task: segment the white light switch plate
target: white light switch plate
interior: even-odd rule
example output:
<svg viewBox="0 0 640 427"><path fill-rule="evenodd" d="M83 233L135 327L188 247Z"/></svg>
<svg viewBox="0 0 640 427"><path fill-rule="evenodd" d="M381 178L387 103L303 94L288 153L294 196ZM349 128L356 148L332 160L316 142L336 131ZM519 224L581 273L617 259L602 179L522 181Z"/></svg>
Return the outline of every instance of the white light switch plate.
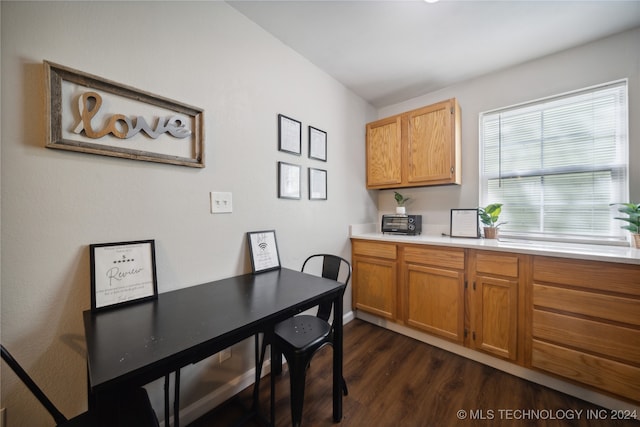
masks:
<svg viewBox="0 0 640 427"><path fill-rule="evenodd" d="M215 214L218 213L231 213L233 209L232 202L232 192L210 192L211 204L211 213Z"/></svg>

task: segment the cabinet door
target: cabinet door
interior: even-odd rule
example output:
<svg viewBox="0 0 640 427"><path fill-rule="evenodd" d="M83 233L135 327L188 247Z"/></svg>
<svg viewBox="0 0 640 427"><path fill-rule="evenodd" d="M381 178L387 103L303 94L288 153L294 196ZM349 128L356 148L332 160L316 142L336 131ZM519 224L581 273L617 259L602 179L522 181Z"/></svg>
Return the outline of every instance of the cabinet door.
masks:
<svg viewBox="0 0 640 427"><path fill-rule="evenodd" d="M459 343L463 343L464 321L464 273L460 271L410 264L406 264L405 271L405 277L408 295L407 324L425 331Z"/></svg>
<svg viewBox="0 0 640 427"><path fill-rule="evenodd" d="M361 257L354 257L353 262L354 279L353 283L354 297L354 307L361 310L393 320L396 316L396 304L397 284L396 286L397 269L395 260L391 261Z"/></svg>
<svg viewBox="0 0 640 427"><path fill-rule="evenodd" d="M452 102L444 102L409 112L408 117L408 136L407 140L408 160L408 169L407 180L409 184L424 183L450 183L455 182L456 170L456 147L454 139L453 123L455 110Z"/></svg>
<svg viewBox="0 0 640 427"><path fill-rule="evenodd" d="M518 320L517 315L518 297L517 293L518 287L518 281L482 276L478 276L472 287L472 343L473 347L506 359L515 360L517 356L517 328Z"/></svg>
<svg viewBox="0 0 640 427"><path fill-rule="evenodd" d="M400 115L392 117L367 124L366 147L367 179L367 187L372 188L399 185L402 181L402 152L401 119Z"/></svg>

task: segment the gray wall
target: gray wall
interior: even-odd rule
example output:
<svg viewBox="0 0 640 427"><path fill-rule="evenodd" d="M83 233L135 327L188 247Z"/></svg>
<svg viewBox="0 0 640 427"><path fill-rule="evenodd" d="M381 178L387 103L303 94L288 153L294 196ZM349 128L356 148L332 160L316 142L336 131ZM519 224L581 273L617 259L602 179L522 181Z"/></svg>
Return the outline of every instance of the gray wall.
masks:
<svg viewBox="0 0 640 427"><path fill-rule="evenodd" d="M86 382L82 311L90 308L88 243L152 238L156 240L159 290L163 292L245 272L250 269L244 238L245 231L276 228L283 266L298 269L306 254L323 250L349 256L348 224L377 222L379 215L393 210L392 191L365 191L364 152L365 122L456 96L462 107L463 185L406 190L415 200L408 210L425 215L426 225L436 230L448 227L449 208L477 206L478 182L478 112L625 77L629 78L631 167L631 197L640 200L640 105L640 30L632 31L415 98L377 111L223 2L0 2L1 29L2 113L1 175L1 339L67 416L85 410ZM43 65L45 59L205 109L206 168L202 170L44 149ZM319 165L305 156L296 157L277 152L277 113L286 114L328 132L328 176L328 202L279 200L276 196L276 161L287 161L307 167ZM183 371L183 406L206 410L210 395L245 374L251 366L250 345L234 346L232 359L220 367L213 358ZM47 415L2 364L2 407L7 407L9 427L51 425ZM209 191L233 191L234 213L225 215L209 214ZM161 409L160 383L149 386L156 408ZM344 307L352 305L348 291Z"/></svg>
<svg viewBox="0 0 640 427"><path fill-rule="evenodd" d="M629 120L630 198L637 203L640 199L640 100L640 29L635 29L576 48L528 62L515 67L468 81L397 104L380 109L378 117L385 117L453 97L458 99L462 112L462 160L463 166L461 186L449 186L404 190L403 193L415 199L406 207L410 213L423 214L423 223L433 231L448 232L450 208L473 208L478 206L479 186L478 182L479 166L478 148L479 140L479 114L486 111L579 89L628 77ZM379 214L392 212L396 207L392 191L379 191Z"/></svg>
<svg viewBox="0 0 640 427"><path fill-rule="evenodd" d="M250 271L244 233L251 230L276 229L282 265L298 270L307 254L326 251L349 257L348 224L367 222L376 215L375 195L365 191L364 152L365 123L375 118L375 109L223 2L1 2L2 22L2 340L66 415L71 416L86 408L86 380L82 312L90 307L89 244L155 238L160 293ZM205 109L206 166L204 170L45 149L43 59ZM182 400L185 408L247 371L253 365L245 344L232 349L233 357L221 367L212 359L183 371ZM302 185L303 200L277 199L276 161L286 161L306 167L318 167L328 170L328 201L308 201L306 179ZM2 374L2 401L11 427L50 425L44 412L16 382L13 375ZM277 116L280 112L303 123L303 156L297 157L277 151ZM308 124L328 132L328 163L309 160L306 149ZM211 215L209 191L232 191L235 211L231 214ZM161 408L161 387L157 383L149 388L157 408ZM350 290L344 304L350 310Z"/></svg>

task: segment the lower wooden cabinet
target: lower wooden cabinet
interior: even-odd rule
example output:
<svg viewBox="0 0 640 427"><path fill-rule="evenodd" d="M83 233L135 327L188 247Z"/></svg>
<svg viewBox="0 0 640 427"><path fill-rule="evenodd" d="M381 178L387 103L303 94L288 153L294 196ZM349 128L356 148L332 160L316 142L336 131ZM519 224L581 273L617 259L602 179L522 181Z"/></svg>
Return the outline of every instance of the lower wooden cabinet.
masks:
<svg viewBox="0 0 640 427"><path fill-rule="evenodd" d="M477 349L508 360L515 361L522 356L522 351L518 351L522 335L519 331L523 323L522 315L519 309L519 296L521 295L520 266L522 262L520 255L482 251L470 251L469 263L470 279L469 291L470 319L468 342L470 347Z"/></svg>
<svg viewBox="0 0 640 427"><path fill-rule="evenodd" d="M397 246L394 244L359 241L352 244L353 283L353 304L354 308L366 311L388 319L397 319L397 295L398 291L397 284Z"/></svg>
<svg viewBox="0 0 640 427"><path fill-rule="evenodd" d="M406 323L416 328L461 344L464 340L464 249L426 248L406 246L404 250L404 260L403 264L404 282L406 289Z"/></svg>
<svg viewBox="0 0 640 427"><path fill-rule="evenodd" d="M355 308L528 368L540 371L634 403L640 403L640 265L570 259L487 250L373 241L353 239L353 303Z"/></svg>
<svg viewBox="0 0 640 427"><path fill-rule="evenodd" d="M620 396L640 403L640 268L636 266L591 261L567 260L534 256L533 267L531 320L531 367Z"/></svg>

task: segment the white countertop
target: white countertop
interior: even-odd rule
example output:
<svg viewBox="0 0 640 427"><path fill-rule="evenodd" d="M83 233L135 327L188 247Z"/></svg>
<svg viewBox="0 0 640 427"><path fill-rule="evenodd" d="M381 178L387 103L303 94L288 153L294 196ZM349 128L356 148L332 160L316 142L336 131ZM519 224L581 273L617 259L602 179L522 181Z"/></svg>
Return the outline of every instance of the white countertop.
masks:
<svg viewBox="0 0 640 427"><path fill-rule="evenodd" d="M350 237L360 239L402 243L423 244L476 249L481 249L537 255L599 261L613 262L640 265L640 249L628 247L570 243L563 243L505 239L463 238L424 234L416 236L389 234L372 231L370 225L356 225L350 227Z"/></svg>

